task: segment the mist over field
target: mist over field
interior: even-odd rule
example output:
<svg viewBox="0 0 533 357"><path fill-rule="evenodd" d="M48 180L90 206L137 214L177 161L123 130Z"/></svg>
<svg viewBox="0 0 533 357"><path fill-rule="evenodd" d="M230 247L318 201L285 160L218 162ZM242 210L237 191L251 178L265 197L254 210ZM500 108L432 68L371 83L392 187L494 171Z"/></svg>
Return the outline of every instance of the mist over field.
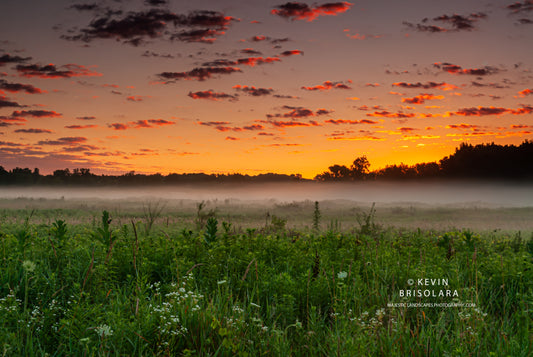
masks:
<svg viewBox="0 0 533 357"><path fill-rule="evenodd" d="M490 206L516 207L533 206L533 184L518 183L454 182L422 182L412 183L384 182L338 183L297 182L299 183L279 183L232 185L228 184L200 185L113 187L42 187L38 186L24 187L0 187L0 198L5 199L25 198L30 199L101 200L138 200L143 201L166 200L219 200L234 199L242 201L269 201L284 202L303 201L346 200L361 203L392 204L467 205L471 204Z"/></svg>

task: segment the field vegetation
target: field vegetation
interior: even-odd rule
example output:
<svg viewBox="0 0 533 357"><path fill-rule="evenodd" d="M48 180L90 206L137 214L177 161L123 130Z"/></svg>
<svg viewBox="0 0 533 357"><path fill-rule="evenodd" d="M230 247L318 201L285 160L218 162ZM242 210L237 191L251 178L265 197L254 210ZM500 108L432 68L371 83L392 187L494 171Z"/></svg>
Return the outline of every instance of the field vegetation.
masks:
<svg viewBox="0 0 533 357"><path fill-rule="evenodd" d="M289 203L226 209L235 203L198 202L117 204L80 206L51 201L18 200L3 203L0 219L0 355L7 356L328 356L528 356L533 354L533 238L530 230L474 230L450 225L453 219L443 218L444 227L415 226L426 218L453 215L452 208L383 207L342 205L342 209L328 202ZM506 209L499 213L510 216L531 217L531 209ZM441 283L420 286L422 279L441 279ZM440 290L451 290L455 296L438 296ZM461 212L491 211L466 207ZM416 290L429 291L430 296L417 296ZM415 296L405 296L409 289Z"/></svg>

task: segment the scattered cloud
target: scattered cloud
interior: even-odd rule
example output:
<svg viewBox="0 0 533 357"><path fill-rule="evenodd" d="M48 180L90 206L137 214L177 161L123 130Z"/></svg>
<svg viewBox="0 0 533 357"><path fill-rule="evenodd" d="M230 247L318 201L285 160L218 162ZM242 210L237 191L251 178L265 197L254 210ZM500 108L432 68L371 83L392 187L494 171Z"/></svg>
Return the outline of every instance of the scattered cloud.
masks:
<svg viewBox="0 0 533 357"><path fill-rule="evenodd" d="M108 127L113 129L116 130L127 130L129 128L128 125L121 123L111 123L113 124L108 124Z"/></svg>
<svg viewBox="0 0 533 357"><path fill-rule="evenodd" d="M169 4L167 0L144 0L145 5L150 6L161 6Z"/></svg>
<svg viewBox="0 0 533 357"><path fill-rule="evenodd" d="M511 4L505 7L508 9L513 13L517 14L515 13L529 12L533 11L533 1L529 0L523 0L523 2L518 1Z"/></svg>
<svg viewBox="0 0 533 357"><path fill-rule="evenodd" d="M99 126L97 125L68 125L70 126L65 126L65 128L70 129L89 129L96 128Z"/></svg>
<svg viewBox="0 0 533 357"><path fill-rule="evenodd" d="M53 131L48 129L40 129L34 128L31 128L27 129L18 129L13 131L16 133L29 133L34 134L49 133L53 133Z"/></svg>
<svg viewBox="0 0 533 357"><path fill-rule="evenodd" d="M244 49L243 49L239 52L241 53L254 56L258 56L262 55L262 52L257 50L255 50L251 48L246 48Z"/></svg>
<svg viewBox="0 0 533 357"><path fill-rule="evenodd" d="M93 120L97 118L94 116L82 116L80 117L76 117L76 119L81 120Z"/></svg>
<svg viewBox="0 0 533 357"><path fill-rule="evenodd" d="M404 119L411 118L415 117L415 114L411 113L395 112L397 113L390 112L385 110L383 111L365 114L368 116L371 117L382 117L389 118Z"/></svg>
<svg viewBox="0 0 533 357"><path fill-rule="evenodd" d="M210 78L214 76L231 74L238 72L242 72L241 69L233 67L199 67L187 72L164 72L157 74L159 78L166 81L166 83L171 83L177 80L192 80L203 81Z"/></svg>
<svg viewBox="0 0 533 357"><path fill-rule="evenodd" d="M533 89L529 89L529 88L518 92L518 96L520 97L524 97L528 95L533 95Z"/></svg>
<svg viewBox="0 0 533 357"><path fill-rule="evenodd" d="M37 88L30 84L12 83L5 80L0 79L0 89L6 90L6 91L14 93L20 92L24 92L28 94L38 94L47 93L44 90Z"/></svg>
<svg viewBox="0 0 533 357"><path fill-rule="evenodd" d="M474 87L488 87L497 89L501 89L510 88L510 86L508 85L497 83L481 83L476 81L472 81L471 84Z"/></svg>
<svg viewBox="0 0 533 357"><path fill-rule="evenodd" d="M424 32L437 33L446 32L469 31L474 30L478 20L487 18L487 15L481 12L476 13L472 13L466 16L454 14L452 15L443 15L433 18L432 21L443 23L449 27L443 27L429 23L430 20L427 18L423 19L421 23L415 24L408 22L403 23L410 29L420 32Z"/></svg>
<svg viewBox="0 0 533 357"><path fill-rule="evenodd" d="M284 57L296 55L304 55L304 52L300 50L288 50L281 53L280 52L280 56Z"/></svg>
<svg viewBox="0 0 533 357"><path fill-rule="evenodd" d="M75 64L68 64L60 66L57 66L53 64L44 65L34 64L28 65L17 65L15 69L21 76L29 78L35 77L40 78L54 79L63 78L101 76L103 74L95 72L84 66Z"/></svg>
<svg viewBox="0 0 533 357"><path fill-rule="evenodd" d="M512 109L500 107L492 107L494 106L487 107L483 107L479 106L479 107L466 108L460 109L452 114L454 115L465 116L475 116L498 115L506 114L519 115L523 115L533 113L533 106L523 106L518 109Z"/></svg>
<svg viewBox="0 0 533 357"><path fill-rule="evenodd" d="M63 115L60 113L58 113L54 111L40 110L23 110L21 111L14 111L12 114L13 117L35 117L39 118L46 117L60 117Z"/></svg>
<svg viewBox="0 0 533 357"><path fill-rule="evenodd" d="M417 104L424 104L426 100L439 100L444 99L444 96L440 95L434 96L436 95L430 94L421 94L411 98L402 98L402 103Z"/></svg>
<svg viewBox="0 0 533 357"><path fill-rule="evenodd" d="M194 11L187 14L176 14L166 9L151 9L146 11L130 12L124 15L120 12L111 14L107 13L95 19L86 27L79 30L77 34L71 35L61 35L63 39L74 41L90 42L96 39L113 39L135 46L145 43L147 39L164 38L170 40L178 40L186 42L192 42L213 43L217 37L224 34L231 22L238 20L220 12L204 10ZM182 29L177 32L173 32L171 25L175 30Z"/></svg>
<svg viewBox="0 0 533 357"><path fill-rule="evenodd" d="M145 98L149 98L149 96L131 95L132 96L127 96L126 99L127 101L136 102L142 102Z"/></svg>
<svg viewBox="0 0 533 357"><path fill-rule="evenodd" d="M338 136L328 137L327 140L344 141L383 141L387 139L382 138L372 135L364 135L362 136L347 137L345 136Z"/></svg>
<svg viewBox="0 0 533 357"><path fill-rule="evenodd" d="M483 128L481 126L472 124L461 123L459 124L450 124L445 127L447 129L469 130L478 131L476 130L480 130Z"/></svg>
<svg viewBox="0 0 533 357"><path fill-rule="evenodd" d="M257 36L253 36L250 40L250 41L255 42L259 42L264 41L269 39L269 38L263 35L255 35Z"/></svg>
<svg viewBox="0 0 533 357"><path fill-rule="evenodd" d="M350 33L350 29L345 29L343 30L348 38L356 40L361 40L376 39L381 38L384 36L382 35L375 35L356 33L354 34Z"/></svg>
<svg viewBox="0 0 533 357"><path fill-rule="evenodd" d="M236 85L232 87L238 91L243 92L249 95L258 97L259 96L263 96L270 95L275 91L271 88L257 88L253 86L241 85Z"/></svg>
<svg viewBox="0 0 533 357"><path fill-rule="evenodd" d="M290 111L282 114L266 114L267 118L290 118L294 119L324 115L330 114L334 111L323 109L317 109L314 113L312 110L302 107L283 106L282 108Z"/></svg>
<svg viewBox="0 0 533 357"><path fill-rule="evenodd" d="M326 120L325 123L334 124L334 125L345 124L378 124L378 122L371 120L366 119L358 120L354 120L334 119L328 119L330 120Z"/></svg>
<svg viewBox="0 0 533 357"><path fill-rule="evenodd" d="M399 82L392 83L394 84L391 85L403 88L429 89L438 89L445 90L445 91L457 89L458 87L452 84L451 84L444 82L436 83L438 82L430 82L432 81L424 83L419 82L415 83Z"/></svg>
<svg viewBox="0 0 533 357"><path fill-rule="evenodd" d="M7 64L14 63L23 63L27 61L32 59L31 57L27 57L13 56L9 54L4 54L0 56L0 67L1 67Z"/></svg>
<svg viewBox="0 0 533 357"><path fill-rule="evenodd" d="M23 107L23 106L17 103L10 100L5 96L0 95L0 108L11 107Z"/></svg>
<svg viewBox="0 0 533 357"><path fill-rule="evenodd" d="M453 74L462 74L480 76L482 76L499 73L501 71L499 69L491 66L485 66L482 68L475 68L465 69L458 65L447 63L435 62L433 66L443 71Z"/></svg>
<svg viewBox="0 0 533 357"><path fill-rule="evenodd" d="M215 101L224 100L224 99L232 101L236 101L238 98L237 96L221 92L215 92L212 90L207 90L205 91L190 92L189 91L188 96L194 99L204 99L211 100Z"/></svg>
<svg viewBox="0 0 533 357"><path fill-rule="evenodd" d="M147 57L152 57L170 59L174 59L175 57L174 55L168 54L162 54L152 51L147 50L140 56Z"/></svg>
<svg viewBox="0 0 533 357"><path fill-rule="evenodd" d="M69 146L86 143L87 139L86 137L62 137L55 140L48 140L40 141L39 140L38 145L47 145L62 146L67 145L65 146Z"/></svg>
<svg viewBox="0 0 533 357"><path fill-rule="evenodd" d="M322 126L321 124L315 121L303 122L298 121L294 120L290 121L285 121L269 120L267 121L263 121L261 122L270 124L275 127L279 128L300 127L311 127Z"/></svg>
<svg viewBox="0 0 533 357"><path fill-rule="evenodd" d="M308 4L297 2L288 2L284 4L276 6L275 9L271 10L271 14L279 16L293 21L298 20L314 21L316 19L320 16L335 15L346 12L353 4L346 2L342 2L328 3L320 5L309 6Z"/></svg>
<svg viewBox="0 0 533 357"><path fill-rule="evenodd" d="M353 81L349 80L345 82L335 82L327 81L323 82L323 84L310 87L308 87L302 86L301 89L311 91L328 91L331 89L352 89L349 85L345 84L347 83L351 84L352 82Z"/></svg>

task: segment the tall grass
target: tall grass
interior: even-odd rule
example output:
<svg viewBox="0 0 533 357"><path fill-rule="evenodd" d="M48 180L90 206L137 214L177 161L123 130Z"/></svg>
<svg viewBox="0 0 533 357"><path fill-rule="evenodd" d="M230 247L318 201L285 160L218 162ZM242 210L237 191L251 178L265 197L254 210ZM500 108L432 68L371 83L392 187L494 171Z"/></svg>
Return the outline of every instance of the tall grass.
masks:
<svg viewBox="0 0 533 357"><path fill-rule="evenodd" d="M321 232L316 213L310 212L309 229L298 231L287 229L285 220L276 217L265 227L239 232L228 222L218 222L214 211L207 214L198 206L198 229L192 231L162 224L151 226L133 221L119 226L105 210L96 224L72 225L59 218L49 224L32 224L30 219L1 224L0 229L0 355L5 356L117 356L258 356L262 355L285 356L527 356L533 355L533 240L515 236L504 238L480 235L472 231L433 231L385 229L374 222L374 207L368 214L355 217L353 229L344 232L336 227ZM458 292L456 297L402 297L401 291L418 289L436 291L448 289ZM418 279L447 279L448 285L417 286ZM429 303L470 303L476 306L428 307ZM143 235L138 234L139 225L145 229ZM409 303L422 305L408 308Z"/></svg>

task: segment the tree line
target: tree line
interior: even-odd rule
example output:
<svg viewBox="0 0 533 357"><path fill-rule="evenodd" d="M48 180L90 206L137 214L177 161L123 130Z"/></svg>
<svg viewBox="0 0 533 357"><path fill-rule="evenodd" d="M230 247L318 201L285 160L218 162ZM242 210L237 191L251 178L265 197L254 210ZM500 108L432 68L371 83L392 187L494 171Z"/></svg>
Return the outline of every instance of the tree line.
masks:
<svg viewBox="0 0 533 357"><path fill-rule="evenodd" d="M350 166L336 164L329 167L328 170L316 176L315 180L324 181L388 180L425 179L493 179L520 180L533 179L533 141L526 140L518 146L512 145L485 144L473 145L463 142L452 155L445 157L438 162L420 163L412 165L400 164L390 165L374 171L369 170L370 164L366 156L357 157Z"/></svg>
<svg viewBox="0 0 533 357"><path fill-rule="evenodd" d="M327 171L315 176L314 181L348 181L381 180L438 179L499 179L522 180L533 179L533 141L525 140L521 145L480 144L475 146L465 143L461 144L452 155L445 157L438 162L420 163L413 165L400 164L390 165L374 171L369 171L370 163L365 155L356 157L350 166L336 164L329 166ZM41 175L39 169L18 168L7 170L0 165L0 185L137 185L220 183L257 183L307 181L299 174L283 174L269 173L252 176L243 174L209 174L201 173L141 174L131 171L122 175L97 175L91 172L89 168L59 169L48 175Z"/></svg>

